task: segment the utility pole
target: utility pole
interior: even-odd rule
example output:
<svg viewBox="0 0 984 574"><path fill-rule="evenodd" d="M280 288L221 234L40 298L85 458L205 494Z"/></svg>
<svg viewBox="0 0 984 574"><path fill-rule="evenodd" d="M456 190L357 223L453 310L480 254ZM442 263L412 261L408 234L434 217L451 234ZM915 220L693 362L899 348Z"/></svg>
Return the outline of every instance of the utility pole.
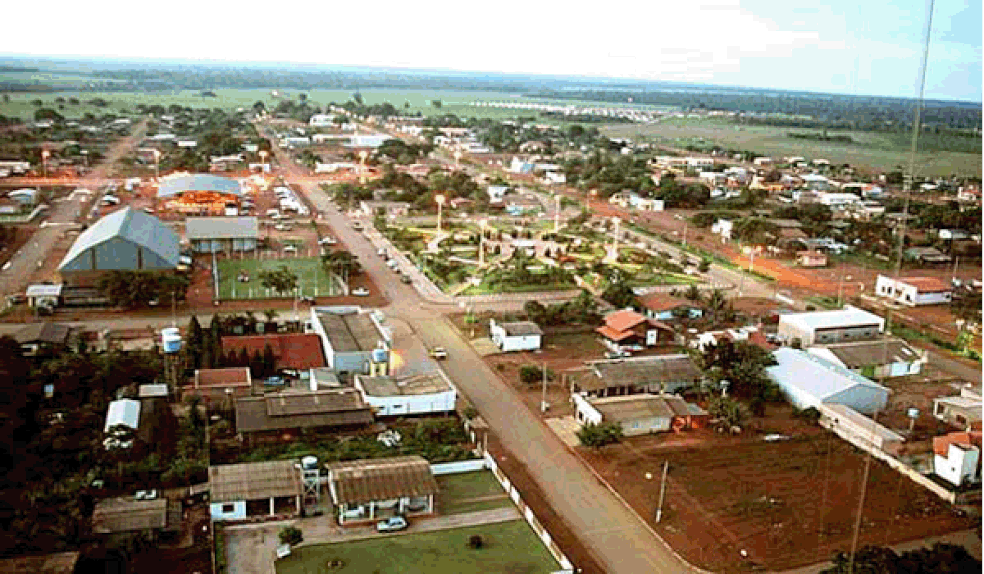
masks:
<svg viewBox="0 0 984 574"><path fill-rule="evenodd" d="M662 510L664 499L666 482L668 470L668 461L664 461L664 466L662 476L659 500L657 509L656 514L656 524L660 523L662 515Z"/></svg>
<svg viewBox="0 0 984 574"><path fill-rule="evenodd" d="M547 409L546 397L547 383L547 369L545 361L542 366L542 383L541 406L541 413L545 413Z"/></svg>

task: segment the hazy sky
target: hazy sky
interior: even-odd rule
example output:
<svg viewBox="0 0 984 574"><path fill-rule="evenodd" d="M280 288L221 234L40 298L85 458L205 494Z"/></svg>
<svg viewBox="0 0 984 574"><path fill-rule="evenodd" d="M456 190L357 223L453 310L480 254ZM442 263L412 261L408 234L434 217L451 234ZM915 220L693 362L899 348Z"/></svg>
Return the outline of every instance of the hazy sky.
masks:
<svg viewBox="0 0 984 574"><path fill-rule="evenodd" d="M458 0L339 2L220 2L181 0L147 3L114 0L89 2L46 1L42 12L31 2L12 3L5 8L5 22L26 24L6 27L0 38L0 52L11 54L301 62L331 65L380 66L528 73L589 75L907 97L914 96L927 6L924 1L834 0L815 2L768 0L694 0L592 3L525 0L466 2ZM981 101L982 63L982 1L936 0L926 97Z"/></svg>

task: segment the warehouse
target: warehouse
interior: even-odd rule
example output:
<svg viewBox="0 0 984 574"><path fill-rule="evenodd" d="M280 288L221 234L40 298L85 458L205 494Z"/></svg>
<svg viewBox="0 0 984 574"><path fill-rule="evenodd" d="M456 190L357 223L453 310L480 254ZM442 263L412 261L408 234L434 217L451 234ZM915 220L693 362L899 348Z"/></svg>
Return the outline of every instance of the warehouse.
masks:
<svg viewBox="0 0 984 574"><path fill-rule="evenodd" d="M176 175L162 178L158 190L157 197L163 208L170 211L191 215L213 216L236 215L244 192L240 183L235 180L218 176L200 175Z"/></svg>
<svg viewBox="0 0 984 574"><path fill-rule="evenodd" d="M789 348L779 348L773 354L778 364L765 369L768 375L780 388L793 406L802 410L811 407L818 408L824 404L841 404L862 413L871 413L884 410L887 404L890 390L846 368L800 350Z"/></svg>
<svg viewBox="0 0 984 574"><path fill-rule="evenodd" d="M259 237L259 225L257 217L188 217L185 223L185 236L195 253L230 253L256 250Z"/></svg>
<svg viewBox="0 0 984 574"><path fill-rule="evenodd" d="M60 263L58 270L64 281L75 287L94 287L101 276L110 271L149 271L174 272L179 262L179 236L156 218L127 206L103 217L80 235Z"/></svg>
<svg viewBox="0 0 984 574"><path fill-rule="evenodd" d="M879 316L859 308L847 305L842 309L836 310L786 314L780 316L777 332L779 339L788 344L799 343L803 348L818 344L828 344L841 342L872 339L878 336L884 329L885 320Z"/></svg>

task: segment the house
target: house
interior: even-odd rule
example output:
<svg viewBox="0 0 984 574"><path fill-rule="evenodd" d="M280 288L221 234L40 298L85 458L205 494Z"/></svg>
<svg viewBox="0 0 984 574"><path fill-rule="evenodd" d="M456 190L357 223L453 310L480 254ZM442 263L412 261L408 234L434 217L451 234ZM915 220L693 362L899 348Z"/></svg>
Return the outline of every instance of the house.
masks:
<svg viewBox="0 0 984 574"><path fill-rule="evenodd" d="M391 334L379 322L375 314L364 311L358 307L311 307L311 324L323 347L327 365L343 377L356 373L369 374L373 361L372 352L377 349L389 350L391 343Z"/></svg>
<svg viewBox="0 0 984 574"><path fill-rule="evenodd" d="M823 427L828 429L850 443L868 450L876 450L898 455L901 446L905 441L904 437L879 423L873 419L860 413L848 406L836 403L824 403L816 407L820 414L819 424Z"/></svg>
<svg viewBox="0 0 984 574"><path fill-rule="evenodd" d="M302 506L302 475L300 467L292 460L269 461L211 466L208 471L210 512L213 521L245 520L252 515L264 515L289 514L300 513Z"/></svg>
<svg viewBox="0 0 984 574"><path fill-rule="evenodd" d="M501 204L506 193L508 192L509 188L508 186L489 186L487 189L490 204Z"/></svg>
<svg viewBox="0 0 984 574"><path fill-rule="evenodd" d="M676 431L692 428L700 428L705 427L709 419L708 413L695 404L688 403L676 395L639 394L602 398L597 398L575 393L571 397L575 407L575 418L581 425L609 423L619 424L625 437L657 432Z"/></svg>
<svg viewBox="0 0 984 574"><path fill-rule="evenodd" d="M826 267L828 263L828 259L826 254L820 251L807 250L797 252L797 264L803 267L809 268Z"/></svg>
<svg viewBox="0 0 984 574"><path fill-rule="evenodd" d="M880 411L886 407L890 390L841 366L801 350L785 347L772 352L778 364L765 368L769 378L779 386L791 404L799 409L816 408L824 404L839 404L847 406L861 413L870 413Z"/></svg>
<svg viewBox="0 0 984 574"><path fill-rule="evenodd" d="M360 392L365 403L373 408L376 416L400 416L448 413L454 411L457 394L455 387L442 370L398 379L390 376L370 376L355 374L354 379L355 388Z"/></svg>
<svg viewBox="0 0 984 574"><path fill-rule="evenodd" d="M110 271L143 271L174 272L179 262L179 236L156 218L131 207L126 207L105 216L80 234L59 265L58 271L65 282L75 286L94 286L100 277Z"/></svg>
<svg viewBox="0 0 984 574"><path fill-rule="evenodd" d="M947 264L951 262L953 258L934 247L915 247L904 250L904 255L906 259L923 264Z"/></svg>
<svg viewBox="0 0 984 574"><path fill-rule="evenodd" d="M934 466L934 473L948 482L958 487L968 483L972 484L981 481L981 462L980 455L982 440L982 433L978 431L950 433L933 438Z"/></svg>
<svg viewBox="0 0 984 574"><path fill-rule="evenodd" d="M270 346L275 358L275 367L278 371L282 369L303 370L325 366L326 362L322 351L321 340L316 334L306 333L294 333L290 334L276 334L233 336L221 336L221 342L223 355L227 356L231 354L240 355L244 349L250 358L256 354L264 355L266 346Z"/></svg>
<svg viewBox="0 0 984 574"><path fill-rule="evenodd" d="M548 184L566 184L566 175L559 171L547 171L544 175L545 182Z"/></svg>
<svg viewBox="0 0 984 574"><path fill-rule="evenodd" d="M773 162L772 158L768 157L757 157L753 159L753 165L760 167L765 167L772 166Z"/></svg>
<svg viewBox="0 0 984 574"><path fill-rule="evenodd" d="M69 325L57 323L46 322L29 324L15 332L12 336L20 346L25 357L42 356L59 352L75 344L76 334Z"/></svg>
<svg viewBox="0 0 984 574"><path fill-rule="evenodd" d="M949 304L952 300L952 285L940 279L933 277L906 277L894 278L879 274L876 281L875 288L876 295L894 300L899 303L913 307L922 305Z"/></svg>
<svg viewBox="0 0 984 574"><path fill-rule="evenodd" d="M640 303L646 318L666 322L676 321L682 319L698 319L702 317L705 309L689 300L672 296L661 292L653 292L640 298Z"/></svg>
<svg viewBox="0 0 984 574"><path fill-rule="evenodd" d="M360 209L363 214L372 217L381 215L390 219L398 217L405 217L409 215L411 204L406 202L392 201L378 201L364 200L360 202Z"/></svg>
<svg viewBox="0 0 984 574"><path fill-rule="evenodd" d="M335 114L313 114L309 120L309 125L312 127L333 127L334 125Z"/></svg>
<svg viewBox="0 0 984 574"><path fill-rule="evenodd" d="M429 463L422 456L404 456L350 461L327 464L327 484L340 526L351 522L370 521L397 514L408 515L434 513L434 496L439 490Z"/></svg>
<svg viewBox="0 0 984 574"><path fill-rule="evenodd" d="M702 379L702 374L688 354L675 354L608 360L591 361L584 367L564 373L571 389L576 392L582 392L590 396L605 397L644 393L671 393L698 386Z"/></svg>
<svg viewBox="0 0 984 574"><path fill-rule="evenodd" d="M117 536L141 536L154 540L158 539L162 533L175 534L181 531L182 514L181 502L171 504L167 498L159 498L151 500L137 500L132 497L125 496L101 500L95 504L91 522L93 534Z"/></svg>
<svg viewBox="0 0 984 574"><path fill-rule="evenodd" d="M350 137L348 143L344 144L345 147L362 148L378 148L387 140L394 139L390 136L385 134L362 134L364 135L355 134Z"/></svg>
<svg viewBox="0 0 984 574"><path fill-rule="evenodd" d="M359 391L349 388L340 390L320 391L285 391L260 397L244 397L235 400L236 433L243 435L251 442L255 436L274 436L279 438L285 435L297 435L302 429L354 428L371 424L373 420L373 409L363 401Z"/></svg>
<svg viewBox="0 0 984 574"><path fill-rule="evenodd" d="M103 443L106 449L121 448L130 448L133 444L132 438L139 429L141 405L139 401L131 399L119 399L109 403L104 428L105 439Z"/></svg>
<svg viewBox="0 0 984 574"><path fill-rule="evenodd" d="M257 217L188 217L185 222L185 236L190 243L193 251L197 253L230 253L255 250L259 237L259 225Z"/></svg>
<svg viewBox="0 0 984 574"><path fill-rule="evenodd" d="M783 314L779 318L777 332L778 338L787 344L800 343L804 348L817 344L827 344L848 341L872 339L884 331L885 320L877 315L847 304L843 309L835 310Z"/></svg>
<svg viewBox="0 0 984 574"><path fill-rule="evenodd" d="M74 574L79 560L80 552L72 551L40 555L22 556L0 559L0 572L7 574Z"/></svg>
<svg viewBox="0 0 984 574"><path fill-rule="evenodd" d="M939 397L933 399L933 413L936 418L947 423L961 428L968 429L975 423L979 423L982 419L982 398L980 393L969 386L961 388L961 392L959 396Z"/></svg>
<svg viewBox="0 0 984 574"><path fill-rule="evenodd" d="M201 397L208 403L220 403L226 400L233 400L237 398L250 396L253 392L253 382L249 367L230 367L214 369L196 369L192 384L184 388L184 395L196 395Z"/></svg>
<svg viewBox="0 0 984 574"><path fill-rule="evenodd" d="M33 308L44 307L56 307L61 304L62 291L65 285L60 283L58 284L33 284L28 286L25 293L29 307Z"/></svg>
<svg viewBox="0 0 984 574"><path fill-rule="evenodd" d="M728 241L732 238L733 228L734 226L732 221L725 219L718 219L711 227L711 233L718 235L721 237L722 242Z"/></svg>
<svg viewBox="0 0 984 574"><path fill-rule="evenodd" d="M542 336L542 331L536 323L528 321L502 323L498 323L491 318L489 329L491 340L504 352L537 350L541 348Z"/></svg>
<svg viewBox="0 0 984 574"><path fill-rule="evenodd" d="M807 352L869 378L886 378L919 374L923 365L929 360L925 351L914 348L903 340L895 338L885 338L880 340L846 342L826 345L817 345L806 348Z"/></svg>
<svg viewBox="0 0 984 574"><path fill-rule="evenodd" d="M604 317L604 325L595 329L602 337L602 343L613 350L641 350L645 347L672 343L675 338L674 330L665 324L653 319L649 319L634 311L621 309Z"/></svg>
<svg viewBox="0 0 984 574"><path fill-rule="evenodd" d="M729 341L733 343L742 342L747 342L761 346L763 341L758 338L760 336L764 338L761 334L757 326L747 326L743 327L702 332L695 335L690 335L690 340L688 346L696 349L703 353L711 346L720 344L725 341Z"/></svg>

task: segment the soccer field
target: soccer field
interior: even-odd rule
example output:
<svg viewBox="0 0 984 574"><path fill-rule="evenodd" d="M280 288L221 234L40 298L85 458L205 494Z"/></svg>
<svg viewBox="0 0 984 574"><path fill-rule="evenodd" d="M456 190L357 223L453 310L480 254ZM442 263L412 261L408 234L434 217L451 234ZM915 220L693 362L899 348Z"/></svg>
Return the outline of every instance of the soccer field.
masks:
<svg viewBox="0 0 984 574"><path fill-rule="evenodd" d="M332 296L340 294L337 282L331 280L318 257L286 257L282 259L226 259L218 262L219 288L218 299L242 299L291 298L292 294L280 294L267 289L262 286L259 275L262 270L273 271L284 265L298 276L299 295L315 297L322 296ZM249 282L237 281L241 270L249 276Z"/></svg>

